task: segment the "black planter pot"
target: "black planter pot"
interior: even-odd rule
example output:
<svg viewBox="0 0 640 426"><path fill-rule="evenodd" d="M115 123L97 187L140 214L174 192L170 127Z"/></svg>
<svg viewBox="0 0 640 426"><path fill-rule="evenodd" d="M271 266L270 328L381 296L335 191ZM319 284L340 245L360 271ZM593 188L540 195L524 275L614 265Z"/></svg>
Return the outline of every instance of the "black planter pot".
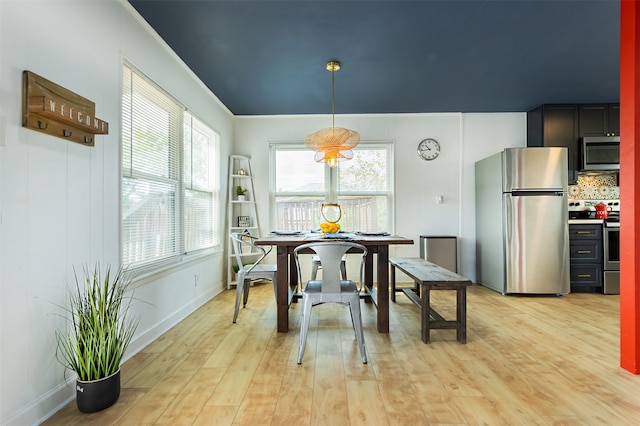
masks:
<svg viewBox="0 0 640 426"><path fill-rule="evenodd" d="M120 369L117 372L105 378L93 381L76 381L76 398L79 411L86 413L90 413L99 411L109 407L115 403L118 399L120 394Z"/></svg>

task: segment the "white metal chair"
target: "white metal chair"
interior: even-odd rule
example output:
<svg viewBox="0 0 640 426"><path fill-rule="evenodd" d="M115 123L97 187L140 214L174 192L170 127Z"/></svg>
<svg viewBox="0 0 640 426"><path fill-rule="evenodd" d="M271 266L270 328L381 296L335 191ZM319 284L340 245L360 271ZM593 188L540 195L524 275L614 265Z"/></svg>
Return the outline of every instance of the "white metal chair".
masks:
<svg viewBox="0 0 640 426"><path fill-rule="evenodd" d="M354 327L362 362L366 364L367 362L360 304L360 287L363 281L364 260L368 250L360 244L343 241L332 241L330 242L313 242L299 246L294 250L294 254L299 282L302 283L300 269L299 252L304 251L311 251L319 257L323 272L321 280L310 280L305 283L302 290L302 300L303 304L300 331L300 339L297 363L301 364L305 349L310 320L311 309L315 305L325 303L340 303L349 305L353 327ZM343 257L347 251L361 255L360 272L360 280L358 284L351 280L340 280L340 266Z"/></svg>
<svg viewBox="0 0 640 426"><path fill-rule="evenodd" d="M277 265L273 264L262 264L260 263L272 249L265 250L262 246L257 246L253 244L255 237L247 233L231 233L230 236L232 249L235 257L238 268L237 276L235 310L234 310L233 323L236 323L240 304L241 296L243 296L243 308L246 307L250 288L251 280L260 279L272 280L272 282L275 296L277 289ZM252 263L246 263L248 259Z"/></svg>
<svg viewBox="0 0 640 426"><path fill-rule="evenodd" d="M317 280L317 274L318 270L322 267L319 256L313 256L312 261L311 280ZM346 265L346 254L342 258L340 265L340 269L342 278L342 280L347 280Z"/></svg>

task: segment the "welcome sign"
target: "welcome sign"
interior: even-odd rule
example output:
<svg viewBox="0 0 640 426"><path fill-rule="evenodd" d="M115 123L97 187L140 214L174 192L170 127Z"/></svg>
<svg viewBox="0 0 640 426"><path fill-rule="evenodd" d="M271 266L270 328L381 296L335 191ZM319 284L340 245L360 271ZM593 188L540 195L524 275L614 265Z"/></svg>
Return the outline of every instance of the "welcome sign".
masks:
<svg viewBox="0 0 640 426"><path fill-rule="evenodd" d="M108 123L95 116L95 104L91 101L72 92L30 71L23 71L23 126L44 133L88 146L94 146L96 134L108 134Z"/></svg>

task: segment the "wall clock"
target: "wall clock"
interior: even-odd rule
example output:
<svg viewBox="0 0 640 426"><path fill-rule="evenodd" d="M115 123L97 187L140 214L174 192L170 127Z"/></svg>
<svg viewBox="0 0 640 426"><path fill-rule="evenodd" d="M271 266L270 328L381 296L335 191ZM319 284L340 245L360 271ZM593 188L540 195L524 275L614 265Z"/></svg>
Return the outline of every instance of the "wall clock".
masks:
<svg viewBox="0 0 640 426"><path fill-rule="evenodd" d="M418 156L424 160L433 160L439 156L440 150L440 144L434 139L429 138L421 141L418 145L417 152Z"/></svg>

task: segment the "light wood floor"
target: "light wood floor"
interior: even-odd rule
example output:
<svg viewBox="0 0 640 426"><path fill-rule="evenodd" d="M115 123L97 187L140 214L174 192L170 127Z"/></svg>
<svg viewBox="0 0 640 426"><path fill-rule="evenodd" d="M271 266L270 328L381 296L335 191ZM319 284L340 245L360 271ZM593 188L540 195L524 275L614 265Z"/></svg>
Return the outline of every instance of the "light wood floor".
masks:
<svg viewBox="0 0 640 426"><path fill-rule="evenodd" d="M274 297L269 283L253 287L248 307L240 312L238 324L232 325L233 292L226 290L123 365L120 401L105 411L88 415L79 413L74 401L48 420L45 425L72 425L76 424L125 425L161 424L180 425L520 425L640 425L640 377L619 368L619 296L572 294L561 297L502 296L478 285L468 288L468 344L458 344L453 330L433 331L431 345L421 343L418 309L402 294L391 308L390 334L378 334L375 328L375 307L363 303L368 365L361 364L346 307L338 305L315 306L303 365L296 365L300 306L292 304L289 333L276 333ZM433 303L445 317L454 317L454 292L432 292Z"/></svg>

